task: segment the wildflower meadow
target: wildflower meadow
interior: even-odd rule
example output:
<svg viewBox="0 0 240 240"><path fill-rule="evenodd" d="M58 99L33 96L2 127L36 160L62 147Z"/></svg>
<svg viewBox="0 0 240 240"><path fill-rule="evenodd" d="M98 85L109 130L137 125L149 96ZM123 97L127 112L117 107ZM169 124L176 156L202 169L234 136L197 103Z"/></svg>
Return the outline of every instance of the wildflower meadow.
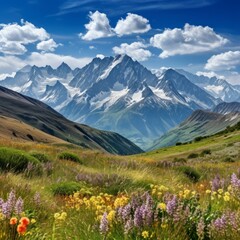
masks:
<svg viewBox="0 0 240 240"><path fill-rule="evenodd" d="M239 132L234 132L228 135L205 139L195 143L167 148L135 156L115 156L95 151L81 149L75 146L34 144L7 142L0 142L4 147L4 154L11 151L11 156L24 154L25 159L31 159L30 163L22 167L21 171L14 171L15 162L12 162L12 169L2 168L0 174L0 239L5 240L30 239L53 240L70 239L83 240L87 239L100 240L124 240L132 239L141 240L145 239L162 240L234 240L240 239L240 171ZM229 161L224 160L230 156L235 161ZM62 158L63 154L72 158ZM19 150L12 153L11 149ZM193 152L197 157L192 158Z"/></svg>

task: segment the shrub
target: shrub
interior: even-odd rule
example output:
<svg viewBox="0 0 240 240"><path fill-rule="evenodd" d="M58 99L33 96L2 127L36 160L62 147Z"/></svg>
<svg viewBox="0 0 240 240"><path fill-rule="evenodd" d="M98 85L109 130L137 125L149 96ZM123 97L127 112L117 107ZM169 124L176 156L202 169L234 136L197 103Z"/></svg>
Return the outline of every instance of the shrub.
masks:
<svg viewBox="0 0 240 240"><path fill-rule="evenodd" d="M59 154L58 157L59 159L63 160L67 160L75 162L82 164L82 162L79 157L75 154L68 152L63 152Z"/></svg>
<svg viewBox="0 0 240 240"><path fill-rule="evenodd" d="M174 145L178 146L182 145L182 142L176 142L176 144Z"/></svg>
<svg viewBox="0 0 240 240"><path fill-rule="evenodd" d="M0 169L4 170L5 171L9 171L11 170L15 172L22 172L26 170L30 165L36 170L40 171L41 169L41 165L39 161L34 157L30 155L23 151L10 148L0 148Z"/></svg>
<svg viewBox="0 0 240 240"><path fill-rule="evenodd" d="M41 163L45 163L50 162L49 156L47 156L47 155L43 153L34 152L30 154L32 156L39 160Z"/></svg>
<svg viewBox="0 0 240 240"><path fill-rule="evenodd" d="M65 182L61 183L55 184L52 186L52 191L54 195L60 195L67 196L71 195L75 192L79 191L81 189L81 185L79 183L73 182Z"/></svg>
<svg viewBox="0 0 240 240"><path fill-rule="evenodd" d="M231 163L236 161L231 157L227 157L222 161L224 162L228 162Z"/></svg>
<svg viewBox="0 0 240 240"><path fill-rule="evenodd" d="M201 175L197 170L192 167L188 166L183 166L179 167L179 170L192 181L194 182L198 182L199 178L200 180Z"/></svg>
<svg viewBox="0 0 240 240"><path fill-rule="evenodd" d="M198 137L197 137L193 140L196 142L200 141L205 138L201 136Z"/></svg>
<svg viewBox="0 0 240 240"><path fill-rule="evenodd" d="M188 161L184 158L174 158L173 162L180 163L182 163L183 164L187 162Z"/></svg>
<svg viewBox="0 0 240 240"><path fill-rule="evenodd" d="M210 155L211 154L211 150L210 149L206 149L202 151L200 155L201 156Z"/></svg>
<svg viewBox="0 0 240 240"><path fill-rule="evenodd" d="M78 173L75 179L79 182L84 182L93 186L98 187L103 187L107 189L105 191L112 194L116 194L120 191L124 191L126 187L126 186L130 184L130 179L120 176L118 174L114 174L94 173L89 173L82 172Z"/></svg>
<svg viewBox="0 0 240 240"><path fill-rule="evenodd" d="M188 155L188 159L195 158L196 158L200 155L197 153L192 153Z"/></svg>

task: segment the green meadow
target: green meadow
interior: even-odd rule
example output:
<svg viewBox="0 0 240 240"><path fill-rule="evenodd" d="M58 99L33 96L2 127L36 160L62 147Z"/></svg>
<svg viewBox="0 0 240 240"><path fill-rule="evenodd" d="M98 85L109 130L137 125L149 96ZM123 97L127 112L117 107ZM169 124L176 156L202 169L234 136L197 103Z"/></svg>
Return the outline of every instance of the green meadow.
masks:
<svg viewBox="0 0 240 240"><path fill-rule="evenodd" d="M189 143L156 150L142 154L129 156L118 156L90 150L86 150L71 144L49 144L18 142L7 140L0 140L0 225L0 239L50 239L54 240L67 239L120 239L157 239L161 240L210 239L240 239L240 130L234 130Z"/></svg>

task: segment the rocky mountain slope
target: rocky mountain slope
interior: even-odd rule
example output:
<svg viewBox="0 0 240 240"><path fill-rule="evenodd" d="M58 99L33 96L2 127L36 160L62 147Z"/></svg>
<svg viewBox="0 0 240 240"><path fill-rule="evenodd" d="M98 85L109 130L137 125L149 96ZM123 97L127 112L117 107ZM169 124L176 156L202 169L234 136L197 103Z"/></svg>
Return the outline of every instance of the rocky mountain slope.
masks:
<svg viewBox="0 0 240 240"><path fill-rule="evenodd" d="M0 86L0 115L19 120L29 125L55 137L56 137L68 142L79 145L85 148L98 149L112 153L125 155L139 153L143 151L131 142L125 138L116 133L98 130L70 121L54 110L52 108L41 102L32 98L25 96Z"/></svg>
<svg viewBox="0 0 240 240"><path fill-rule="evenodd" d="M240 103L240 85L236 85L232 85L228 82L226 80L215 77L208 77L201 75L199 76L185 71L180 69L179 69L175 71L177 71L181 74L185 76L187 78L193 83L201 88L205 91L206 91L214 97L219 98L223 101L228 102L239 101ZM240 78L239 80L239 84L240 84Z"/></svg>

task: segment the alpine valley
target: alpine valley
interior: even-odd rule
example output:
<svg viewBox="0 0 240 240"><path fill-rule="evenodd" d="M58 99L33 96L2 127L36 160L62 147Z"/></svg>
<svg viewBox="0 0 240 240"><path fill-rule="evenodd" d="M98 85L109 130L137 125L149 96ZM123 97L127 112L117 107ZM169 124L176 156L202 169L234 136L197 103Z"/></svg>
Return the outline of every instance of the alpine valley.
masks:
<svg viewBox="0 0 240 240"><path fill-rule="evenodd" d="M226 81L215 77L211 78L203 76L198 76L183 70L167 69L163 71L157 70L151 71L136 61L125 55L118 55L114 57L94 58L89 64L82 68L71 69L67 64L63 63L55 70L50 66L41 67L33 66L27 66L16 72L15 77L8 77L0 81L0 85L28 96L39 100L50 106L70 120L80 123L89 125L95 128L117 132L130 140L143 149L147 149L151 147L153 140L157 139L171 129L175 127L186 119L196 110L210 110L215 108L219 103L226 102L240 101L240 86L232 85ZM213 116L219 118L221 114L217 114ZM197 114L204 114L204 111Z"/></svg>

